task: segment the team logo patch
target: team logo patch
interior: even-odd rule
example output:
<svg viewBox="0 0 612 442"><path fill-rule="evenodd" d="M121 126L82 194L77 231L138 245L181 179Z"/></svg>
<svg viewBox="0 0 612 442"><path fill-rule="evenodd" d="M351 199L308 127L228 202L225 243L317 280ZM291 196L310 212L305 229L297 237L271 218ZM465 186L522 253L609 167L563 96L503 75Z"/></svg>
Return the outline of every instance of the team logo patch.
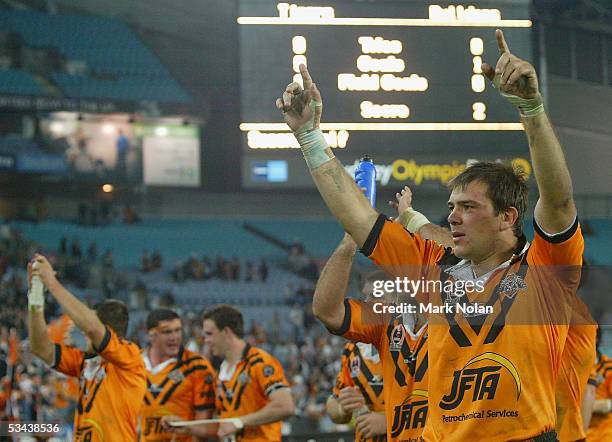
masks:
<svg viewBox="0 0 612 442"><path fill-rule="evenodd" d="M184 380L184 376L183 373L177 370L173 370L168 374L168 378L175 383L179 383L183 381Z"/></svg>
<svg viewBox="0 0 612 442"><path fill-rule="evenodd" d="M392 331L390 340L389 349L391 351L400 351L405 338L405 331L403 325L399 324Z"/></svg>
<svg viewBox="0 0 612 442"><path fill-rule="evenodd" d="M205 378L205 383L209 385L213 383L213 376L211 374L207 374Z"/></svg>
<svg viewBox="0 0 612 442"><path fill-rule="evenodd" d="M519 291L527 289L527 286L524 280L520 275L516 274L510 274L503 279L500 284L500 292L505 294L508 298L514 298Z"/></svg>
<svg viewBox="0 0 612 442"><path fill-rule="evenodd" d="M361 358L357 356L351 360L350 363L350 373L352 378L357 378L360 372Z"/></svg>
<svg viewBox="0 0 612 442"><path fill-rule="evenodd" d="M272 376L275 372L274 367L270 365L265 365L263 369L263 374L265 378Z"/></svg>
<svg viewBox="0 0 612 442"><path fill-rule="evenodd" d="M374 375L369 382L370 385L374 386L383 385L383 380L381 376Z"/></svg>
<svg viewBox="0 0 612 442"><path fill-rule="evenodd" d="M249 382L250 380L250 376L245 371L238 376L238 381L241 383L245 384Z"/></svg>

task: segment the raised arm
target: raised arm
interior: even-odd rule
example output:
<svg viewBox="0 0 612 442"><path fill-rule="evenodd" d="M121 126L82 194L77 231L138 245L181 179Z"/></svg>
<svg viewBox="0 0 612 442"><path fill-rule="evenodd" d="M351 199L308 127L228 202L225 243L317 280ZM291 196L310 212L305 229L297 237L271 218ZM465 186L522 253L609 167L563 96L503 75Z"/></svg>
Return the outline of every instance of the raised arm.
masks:
<svg viewBox="0 0 612 442"><path fill-rule="evenodd" d="M412 233L418 233L422 238L432 240L440 244L446 248L455 246L451 232L447 229L432 223L421 213L415 210L412 206L412 192L409 186L405 186L402 190L396 194L397 202L389 201L389 205L397 210L398 216L396 220L402 224L406 229Z"/></svg>
<svg viewBox="0 0 612 442"><path fill-rule="evenodd" d="M60 284L50 263L44 256L37 254L33 259L38 263L38 267L32 271L32 275L38 275L45 286L78 328L82 330L91 340L94 348L99 348L106 333L106 329L104 325L93 310L80 301Z"/></svg>
<svg viewBox="0 0 612 442"><path fill-rule="evenodd" d="M337 330L341 328L345 315L344 299L346 295L354 257L357 247L350 235L346 234L324 267L318 280L313 299L313 314L327 327L332 330Z"/></svg>
<svg viewBox="0 0 612 442"><path fill-rule="evenodd" d="M335 157L331 149L327 144L319 127L322 110L322 98L305 65L301 64L300 71L303 81L304 88L295 82L288 85L283 94L276 102L277 108L283 112L284 119L297 138L314 181L326 204L332 213L344 227L345 231L350 234L359 246L363 246L375 222L378 215L341 164Z"/></svg>
<svg viewBox="0 0 612 442"><path fill-rule="evenodd" d="M54 344L50 339L47 332L47 325L44 316L44 307L40 305L30 305L30 301L28 304L28 331L30 346L30 351L35 355L44 361L47 365L51 365L53 363L54 355ZM28 282L31 290L32 265L31 261L28 265Z"/></svg>
<svg viewBox="0 0 612 442"><path fill-rule="evenodd" d="M574 204L571 178L562 149L544 109L542 98L539 91L537 75L533 66L510 52L502 31L497 29L496 36L500 53L500 57L494 70L489 64L483 64L482 69L485 74L499 89L501 94L519 109L528 140L532 165L537 183L539 195L535 210L535 220L544 231L551 234L559 233L570 227L576 216L576 209Z"/></svg>

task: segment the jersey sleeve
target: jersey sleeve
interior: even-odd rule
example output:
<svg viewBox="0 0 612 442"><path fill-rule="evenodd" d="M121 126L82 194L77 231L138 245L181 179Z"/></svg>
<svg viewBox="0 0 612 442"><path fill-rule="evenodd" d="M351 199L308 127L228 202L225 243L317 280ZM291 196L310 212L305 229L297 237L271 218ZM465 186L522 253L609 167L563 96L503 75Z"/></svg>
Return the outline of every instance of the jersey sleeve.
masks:
<svg viewBox="0 0 612 442"><path fill-rule="evenodd" d="M76 348L62 344L56 344L55 345L54 361L51 367L52 368L68 376L76 377L80 376L81 367L85 356L84 352Z"/></svg>
<svg viewBox="0 0 612 442"><path fill-rule="evenodd" d="M102 358L119 367L126 369L137 369L144 365L140 351L137 345L133 343L118 337L116 333L110 328L106 326L106 332L104 337L98 348L93 348Z"/></svg>
<svg viewBox="0 0 612 442"><path fill-rule="evenodd" d="M345 388L354 386L349 370L349 363L350 345L353 344L348 344L344 349L341 359L341 368L336 377L336 381L332 390L332 394L337 398L339 395L341 390Z"/></svg>
<svg viewBox="0 0 612 442"><path fill-rule="evenodd" d="M344 303L345 309L345 314L343 322L339 330L330 330L331 333L342 336L351 341L373 344L378 347L384 333L386 321L388 316L374 311L374 304L370 304L363 301L352 299L345 299Z"/></svg>
<svg viewBox="0 0 612 442"><path fill-rule="evenodd" d="M191 369L193 370L192 377L192 383L194 403L194 409L197 411L215 410L215 373L210 363L203 359L197 362Z"/></svg>
<svg viewBox="0 0 612 442"><path fill-rule="evenodd" d="M551 235L543 231L534 219L534 239L529 252L534 264L543 264L565 266L581 266L584 249L584 240L578 220L576 218L574 222L566 231L553 235Z"/></svg>
<svg viewBox="0 0 612 442"><path fill-rule="evenodd" d="M416 279L423 274L423 266L435 263L445 252L444 247L434 241L423 239L420 235L410 233L399 223L388 219L381 213L375 223L361 251L370 259L389 273L393 275L407 276Z"/></svg>
<svg viewBox="0 0 612 442"><path fill-rule="evenodd" d="M253 367L254 376L259 384L264 395L269 397L276 390L289 387L289 384L284 374L284 370L278 360L270 355L266 354L262 354L262 362Z"/></svg>

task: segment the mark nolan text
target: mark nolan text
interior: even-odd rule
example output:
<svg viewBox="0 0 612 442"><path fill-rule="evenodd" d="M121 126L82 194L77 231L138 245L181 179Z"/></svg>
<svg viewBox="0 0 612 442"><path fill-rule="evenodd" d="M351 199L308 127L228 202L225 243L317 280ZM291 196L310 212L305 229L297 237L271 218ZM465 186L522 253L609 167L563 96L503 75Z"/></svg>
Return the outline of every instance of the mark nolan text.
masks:
<svg viewBox="0 0 612 442"><path fill-rule="evenodd" d="M489 306L476 303L461 303L441 305L435 305L431 303L424 303L414 304L410 303L386 304L379 302L373 303L373 311L378 314L403 314L407 313L438 314L454 314L458 313L470 315L487 315L493 313L493 306Z"/></svg>

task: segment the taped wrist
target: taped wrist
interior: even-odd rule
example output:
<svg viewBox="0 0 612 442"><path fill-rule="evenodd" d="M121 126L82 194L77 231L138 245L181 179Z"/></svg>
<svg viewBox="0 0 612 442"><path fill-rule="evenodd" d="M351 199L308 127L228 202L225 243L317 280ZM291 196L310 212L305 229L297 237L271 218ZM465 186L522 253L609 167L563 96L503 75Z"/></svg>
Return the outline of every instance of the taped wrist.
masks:
<svg viewBox="0 0 612 442"><path fill-rule="evenodd" d="M417 233L420 228L427 224L431 223L423 214L411 208L410 208L399 215L398 220L409 232L413 233Z"/></svg>
<svg viewBox="0 0 612 442"><path fill-rule="evenodd" d="M501 76L499 74L494 77L493 84L499 91L501 96L507 100L518 109L521 116L525 118L528 118L536 116L544 112L543 98L539 92L536 97L529 99L522 98L515 95L504 93L499 88L499 84Z"/></svg>
<svg viewBox="0 0 612 442"><path fill-rule="evenodd" d="M335 157L328 145L321 130L319 128L311 130L302 131L302 129L294 134L300 145L304 157L308 167L312 170L330 161Z"/></svg>

